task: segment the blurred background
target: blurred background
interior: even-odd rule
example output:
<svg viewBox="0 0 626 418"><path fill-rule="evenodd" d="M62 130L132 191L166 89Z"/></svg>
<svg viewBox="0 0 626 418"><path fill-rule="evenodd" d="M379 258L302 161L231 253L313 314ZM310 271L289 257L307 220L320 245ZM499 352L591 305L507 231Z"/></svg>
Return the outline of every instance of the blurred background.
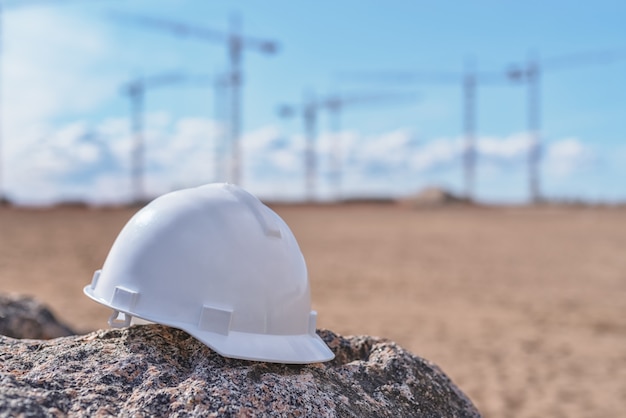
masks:
<svg viewBox="0 0 626 418"><path fill-rule="evenodd" d="M284 1L116 0L7 0L0 2L0 197L11 204L0 207L0 291L34 295L80 333L104 327L110 312L82 295L82 289L101 266L117 234L141 204L162 193L215 181L235 182L262 198L287 222L297 238L308 264L314 308L319 311L319 326L344 334L368 334L390 338L415 353L437 363L488 417L620 417L626 405L626 25L626 3L621 1L431 2Z"/></svg>
<svg viewBox="0 0 626 418"><path fill-rule="evenodd" d="M403 196L433 184L487 203L523 203L543 198L615 203L626 199L626 45L622 2L567 3L477 1L470 4L413 2L363 6L361 2L241 2L77 0L7 0L2 3L1 104L1 184L3 196L17 203L38 205L67 200L104 204L143 200L174 189L215 181L233 181L270 200L335 200L339 198Z"/></svg>

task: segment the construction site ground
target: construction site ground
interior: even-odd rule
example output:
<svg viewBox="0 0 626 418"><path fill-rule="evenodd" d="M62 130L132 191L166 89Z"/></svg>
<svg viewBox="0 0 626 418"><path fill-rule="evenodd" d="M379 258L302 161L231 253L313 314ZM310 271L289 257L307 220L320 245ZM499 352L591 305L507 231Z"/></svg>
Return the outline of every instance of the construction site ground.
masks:
<svg viewBox="0 0 626 418"><path fill-rule="evenodd" d="M343 334L368 334L390 338L407 349L438 364L475 403L485 417L622 417L626 403L626 209L549 207L511 208L448 207L417 209L404 205L370 203L342 205L272 205L294 231L308 264L313 305L318 312L318 326ZM93 271L101 267L115 237L137 208L97 209L70 207L50 209L23 209L0 207L0 291L33 295L51 307L60 318L81 332L105 327L110 311L84 296L81 289L91 281Z"/></svg>

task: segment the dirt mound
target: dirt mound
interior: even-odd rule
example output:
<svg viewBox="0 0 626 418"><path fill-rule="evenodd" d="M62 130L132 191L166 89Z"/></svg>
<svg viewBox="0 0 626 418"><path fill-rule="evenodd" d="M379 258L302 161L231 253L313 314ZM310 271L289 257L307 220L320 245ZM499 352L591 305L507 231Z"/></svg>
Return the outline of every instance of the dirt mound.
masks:
<svg viewBox="0 0 626 418"><path fill-rule="evenodd" d="M428 187L423 189L415 195L402 200L402 203L410 205L419 208L437 207L459 205L469 205L473 203L471 199L457 195L443 188L434 186L432 187Z"/></svg>

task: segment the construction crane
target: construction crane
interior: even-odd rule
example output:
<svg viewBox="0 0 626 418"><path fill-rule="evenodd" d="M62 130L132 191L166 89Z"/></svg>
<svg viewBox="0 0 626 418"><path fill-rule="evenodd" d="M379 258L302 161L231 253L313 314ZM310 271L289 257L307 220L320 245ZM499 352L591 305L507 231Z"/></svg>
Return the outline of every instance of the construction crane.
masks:
<svg viewBox="0 0 626 418"><path fill-rule="evenodd" d="M530 52L525 64L511 64L505 72L511 81L526 83L527 87L527 115L528 131L530 138L530 145L527 158L528 168L529 195L532 203L536 204L542 201L541 185L539 167L542 153L541 140L541 77L544 70L558 70L598 64L605 64L626 58L626 50L607 50L603 51L591 51L580 53L540 59L538 54Z"/></svg>
<svg viewBox="0 0 626 418"><path fill-rule="evenodd" d="M317 117L320 106L316 101L314 95L310 93L305 93L302 106L292 105L281 105L278 110L279 117L288 118L300 113L303 119L305 136L305 148L304 152L305 164L305 181L306 199L310 201L314 200L315 194L316 165L315 146L315 139L317 135Z"/></svg>
<svg viewBox="0 0 626 418"><path fill-rule="evenodd" d="M444 71L388 71L364 72L340 75L340 78L353 81L360 81L390 84L422 84L461 85L463 93L463 128L465 141L463 155L463 166L465 195L468 200L474 200L476 153L477 86L483 84L497 84L504 83L508 80L504 74L496 73L475 72L473 59L467 58L464 72Z"/></svg>
<svg viewBox="0 0 626 418"><path fill-rule="evenodd" d="M122 93L129 97L131 104L131 127L133 138L133 145L131 149L131 181L133 197L135 203L140 203L145 199L144 178L145 152L144 127L144 114L145 96L146 90L159 87L187 82L197 82L202 83L209 79L204 76L199 76L191 77L178 72L173 72L156 75L147 78L139 77L129 82L122 86Z"/></svg>
<svg viewBox="0 0 626 418"><path fill-rule="evenodd" d="M337 94L318 99L312 93L306 93L302 105L283 105L279 107L279 117L291 117L300 112L303 119L306 142L305 149L305 183L306 197L308 201L314 201L316 192L317 166L317 157L315 147L315 140L317 136L317 127L318 111L323 110L329 111L333 124L332 129L337 136L333 142L333 146L331 154L332 177L335 190L335 198L341 201L341 149L338 135L340 128L340 113L347 106L387 102L401 100L414 99L415 95L411 94L385 93L366 93L343 95Z"/></svg>
<svg viewBox="0 0 626 418"><path fill-rule="evenodd" d="M242 35L240 20L236 15L232 17L229 33L208 28L195 26L167 19L122 13L112 11L111 16L117 19L143 26L166 31L176 36L197 38L205 41L223 43L227 46L230 69L229 68L228 82L230 89L230 139L231 143L230 182L237 184L241 184L241 146L240 141L242 120L241 103L242 71L241 67L242 55L244 49L254 50L267 55L276 53L278 49L278 42Z"/></svg>
<svg viewBox="0 0 626 418"><path fill-rule="evenodd" d="M215 90L214 101L214 118L216 122L215 143L215 154L214 164L215 170L214 177L216 182L223 182L227 177L225 170L223 159L225 142L228 138L225 137L226 130L224 121L227 115L223 114L227 104L227 96L229 84L228 74L223 74L216 76L213 82L214 92Z"/></svg>

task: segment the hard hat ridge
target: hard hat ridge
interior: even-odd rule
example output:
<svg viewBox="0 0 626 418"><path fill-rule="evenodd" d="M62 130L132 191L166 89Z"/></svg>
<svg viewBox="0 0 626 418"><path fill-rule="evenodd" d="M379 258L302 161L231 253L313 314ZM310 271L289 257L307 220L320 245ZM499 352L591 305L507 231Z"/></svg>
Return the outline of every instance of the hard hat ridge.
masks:
<svg viewBox="0 0 626 418"><path fill-rule="evenodd" d="M131 316L183 329L221 354L230 357L252 360L288 363L309 363L330 360L335 356L315 333L316 312L311 311L309 282L304 258L290 229L278 215L254 196L237 186L229 184L211 184L166 194L152 201L133 216L118 235L101 270L95 273L91 284L84 288L85 295L115 310L109 322L114 325L127 326Z"/></svg>

